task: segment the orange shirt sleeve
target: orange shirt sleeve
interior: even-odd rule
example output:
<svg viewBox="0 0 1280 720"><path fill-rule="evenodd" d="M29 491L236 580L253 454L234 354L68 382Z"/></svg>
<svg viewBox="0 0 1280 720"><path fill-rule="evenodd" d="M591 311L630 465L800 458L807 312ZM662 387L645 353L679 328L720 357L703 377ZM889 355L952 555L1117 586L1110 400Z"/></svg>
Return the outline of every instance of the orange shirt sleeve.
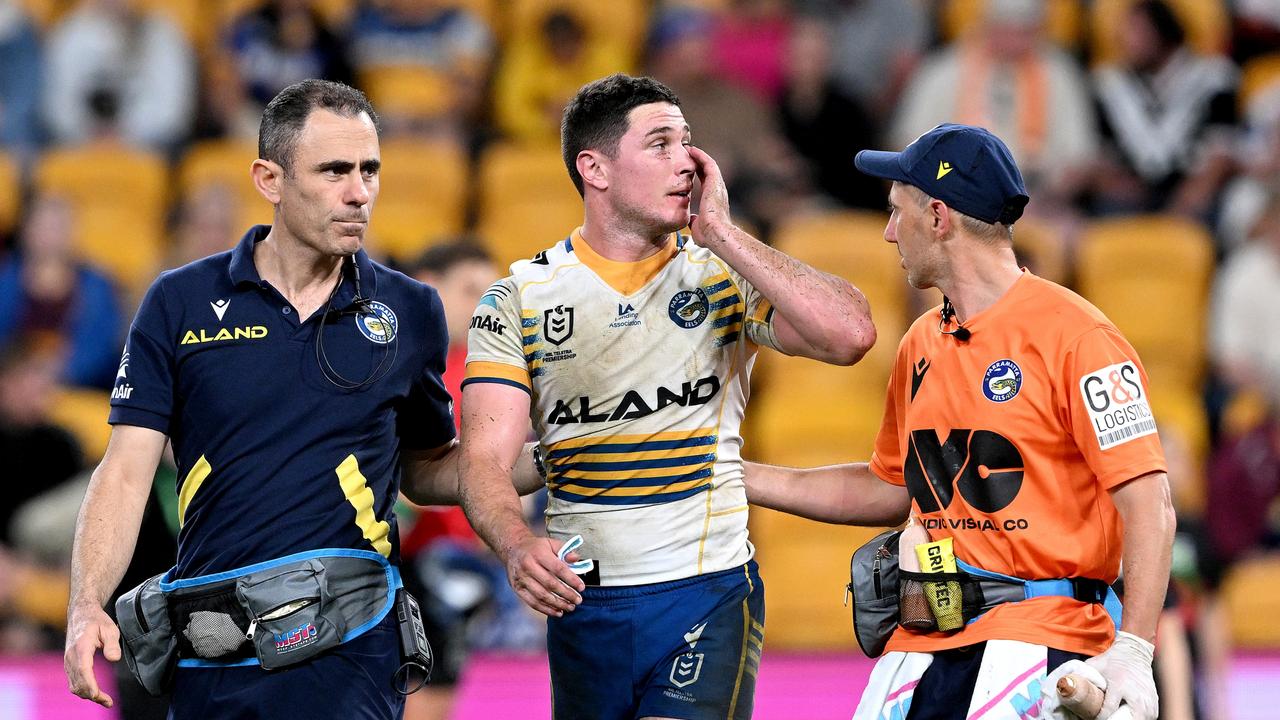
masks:
<svg viewBox="0 0 1280 720"><path fill-rule="evenodd" d="M1061 402L1074 441L1101 485L1108 490L1144 474L1167 470L1149 398L1150 383L1136 352L1114 327L1099 326L1086 332L1069 346L1064 356L1065 363Z"/></svg>
<svg viewBox="0 0 1280 720"><path fill-rule="evenodd" d="M901 379L909 376L905 337L899 348L891 373L886 394L885 408L881 426L877 434L869 466L872 472L883 481L900 486L905 485L903 470L903 445L900 438L900 418L904 416L903 395L901 388Z"/></svg>

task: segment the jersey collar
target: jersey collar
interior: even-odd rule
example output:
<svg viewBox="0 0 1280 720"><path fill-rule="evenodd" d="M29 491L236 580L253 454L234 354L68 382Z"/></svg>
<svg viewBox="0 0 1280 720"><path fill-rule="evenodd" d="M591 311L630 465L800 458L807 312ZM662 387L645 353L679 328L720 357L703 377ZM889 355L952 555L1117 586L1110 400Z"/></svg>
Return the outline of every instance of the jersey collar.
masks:
<svg viewBox="0 0 1280 720"><path fill-rule="evenodd" d="M232 252L229 273L233 285L250 284L263 287L266 283L262 279L253 260L254 245L267 237L271 229L271 225L256 225L247 231ZM376 290L376 283L373 264L365 250L361 249L355 254L355 262L359 269L361 295L365 299L372 299ZM344 263L343 279L334 296L333 305L335 309L345 309L351 306L356 298L355 285L355 275L349 263Z"/></svg>

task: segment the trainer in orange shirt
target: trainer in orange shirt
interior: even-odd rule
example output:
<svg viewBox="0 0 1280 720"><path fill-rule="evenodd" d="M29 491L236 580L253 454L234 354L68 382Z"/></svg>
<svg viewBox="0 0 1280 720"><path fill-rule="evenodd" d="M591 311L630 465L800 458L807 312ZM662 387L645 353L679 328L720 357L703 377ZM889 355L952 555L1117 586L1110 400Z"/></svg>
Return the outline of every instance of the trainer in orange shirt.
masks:
<svg viewBox="0 0 1280 720"><path fill-rule="evenodd" d="M921 634L898 627L874 672L855 719L902 715L910 720L968 718L1008 701L1019 718L1036 710L1018 705L1017 686L1035 696L1047 674L1072 658L1085 659L1107 687L1102 719L1124 701L1139 720L1154 720L1158 704L1151 669L1157 620L1167 585L1174 522L1164 461L1148 399L1149 382L1135 351L1103 314L1075 293L1019 268L1012 247L1012 227L1029 201L1019 172L1005 144L982 128L942 124L899 153L863 151L856 159L861 171L893 181L885 239L896 246L912 287L941 289L945 302L917 319L901 342L888 388L885 414L870 463L798 471L754 465L746 475L751 502L823 521L864 524L897 523L909 507L935 541L951 537L955 558L971 567L1025 580L1070 580L1070 591L999 604L954 632ZM1124 564L1126 591L1119 633L1102 600Z"/></svg>

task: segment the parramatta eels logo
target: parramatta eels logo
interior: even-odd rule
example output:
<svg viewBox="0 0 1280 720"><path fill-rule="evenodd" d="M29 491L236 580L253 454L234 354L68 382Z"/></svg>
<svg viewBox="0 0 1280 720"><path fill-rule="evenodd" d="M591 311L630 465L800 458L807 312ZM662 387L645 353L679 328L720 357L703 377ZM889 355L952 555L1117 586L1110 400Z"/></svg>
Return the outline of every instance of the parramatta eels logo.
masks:
<svg viewBox="0 0 1280 720"><path fill-rule="evenodd" d="M986 371L983 382L982 392L989 400L999 403L1007 402L1015 397L1022 387L1022 374L1018 365L1010 359L1002 359L991 364Z"/></svg>
<svg viewBox="0 0 1280 720"><path fill-rule="evenodd" d="M384 303L377 301L370 301L366 306L366 311L358 313L355 318L357 329L369 340L377 344L387 344L396 338L398 327L398 319L395 313Z"/></svg>
<svg viewBox="0 0 1280 720"><path fill-rule="evenodd" d="M708 316L708 302L704 292L700 287L693 290L685 290L677 292L672 298L669 304L669 317L677 326L687 329L691 329L700 325Z"/></svg>

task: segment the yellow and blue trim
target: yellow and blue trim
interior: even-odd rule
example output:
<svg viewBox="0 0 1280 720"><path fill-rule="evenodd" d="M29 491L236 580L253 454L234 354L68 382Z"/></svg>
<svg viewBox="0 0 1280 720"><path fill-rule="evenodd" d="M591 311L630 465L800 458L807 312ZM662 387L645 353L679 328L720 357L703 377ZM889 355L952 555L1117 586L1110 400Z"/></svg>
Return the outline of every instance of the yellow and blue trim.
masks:
<svg viewBox="0 0 1280 720"><path fill-rule="evenodd" d="M522 347L529 377L531 378L540 376L544 373L543 362L543 346L541 330L541 319L537 310L522 310L521 331Z"/></svg>
<svg viewBox="0 0 1280 720"><path fill-rule="evenodd" d="M581 438L551 444L546 455L549 490L556 498L573 502L614 505L651 504L670 502L693 496L711 488L719 438L713 427L693 430Z"/></svg>
<svg viewBox="0 0 1280 720"><path fill-rule="evenodd" d="M718 348L736 342L739 338L743 323L745 304L734 282L728 273L723 272L708 279L702 289L708 299L709 321L714 333L713 341Z"/></svg>
<svg viewBox="0 0 1280 720"><path fill-rule="evenodd" d="M495 362L481 361L467 362L464 380L460 386L464 388L471 383L490 383L508 385L531 393L531 382L527 368Z"/></svg>

